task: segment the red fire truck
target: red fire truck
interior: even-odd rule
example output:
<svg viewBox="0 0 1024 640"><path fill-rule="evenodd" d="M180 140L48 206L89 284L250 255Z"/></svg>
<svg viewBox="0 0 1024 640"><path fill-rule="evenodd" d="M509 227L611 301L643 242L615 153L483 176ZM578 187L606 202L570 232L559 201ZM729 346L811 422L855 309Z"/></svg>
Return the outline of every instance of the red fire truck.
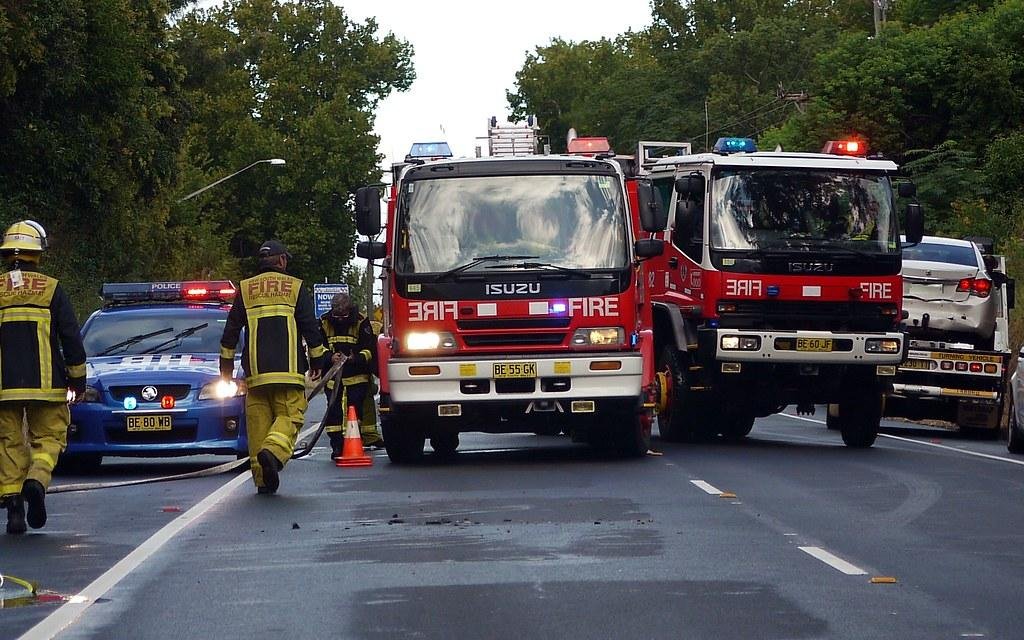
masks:
<svg viewBox="0 0 1024 640"><path fill-rule="evenodd" d="M749 433L755 418L776 413L793 403L800 413L814 413L814 405L832 403L843 441L850 447L871 447L877 435L883 396L905 354L906 342L898 327L902 315L901 248L895 193L911 199L915 194L913 183L892 181L898 167L892 161L865 158L863 141L829 143L822 153L757 152L753 139L720 138L712 152L647 160L643 144L635 161L640 169L633 205L640 213L666 206L671 221L667 229L653 236L664 240L664 254L645 263L645 276L651 300L657 360L659 432L667 440L694 440L716 435L738 440ZM912 201L904 211L907 242L919 242L924 229L920 205Z"/></svg>
<svg viewBox="0 0 1024 640"><path fill-rule="evenodd" d="M436 454L450 455L458 448L460 431L560 433L633 456L647 453L652 423L654 344L652 331L640 318L646 303L640 271L641 260L662 253L662 240L641 237L629 210L623 173L615 161L585 157L528 155L461 159L411 157L395 167L382 240L379 190L366 186L356 193L357 231L372 238L357 244L358 256L383 261L384 325L378 344L382 431L390 460L404 464L421 458L427 437ZM667 221L645 212L642 227L650 232L664 227Z"/></svg>

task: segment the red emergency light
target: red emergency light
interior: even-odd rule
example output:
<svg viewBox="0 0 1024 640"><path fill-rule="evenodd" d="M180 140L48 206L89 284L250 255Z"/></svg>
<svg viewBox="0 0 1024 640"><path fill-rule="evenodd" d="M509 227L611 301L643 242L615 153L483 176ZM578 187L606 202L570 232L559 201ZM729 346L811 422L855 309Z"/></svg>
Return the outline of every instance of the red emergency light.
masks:
<svg viewBox="0 0 1024 640"><path fill-rule="evenodd" d="M601 153L610 153L612 150L609 142L606 137L576 137L569 142L567 146L568 153L574 155L579 155L590 156Z"/></svg>
<svg viewBox="0 0 1024 640"><path fill-rule="evenodd" d="M182 283L182 296L185 300L196 301L226 301L232 299L236 294L236 290L233 284L229 281L196 281Z"/></svg>
<svg viewBox="0 0 1024 640"><path fill-rule="evenodd" d="M867 146L864 141L852 140L827 141L822 150L822 153L836 155L858 156L863 157L867 155Z"/></svg>

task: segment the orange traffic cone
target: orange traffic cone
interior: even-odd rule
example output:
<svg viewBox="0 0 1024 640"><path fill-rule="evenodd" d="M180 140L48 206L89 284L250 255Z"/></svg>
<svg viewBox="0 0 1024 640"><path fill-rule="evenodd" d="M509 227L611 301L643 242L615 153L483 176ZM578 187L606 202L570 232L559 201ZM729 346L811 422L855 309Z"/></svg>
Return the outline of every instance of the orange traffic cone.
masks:
<svg viewBox="0 0 1024 640"><path fill-rule="evenodd" d="M372 458L365 454L360 433L359 420L354 406L349 406L348 411L346 428L344 437L342 454L336 461L336 467L355 467L372 466L373 462Z"/></svg>

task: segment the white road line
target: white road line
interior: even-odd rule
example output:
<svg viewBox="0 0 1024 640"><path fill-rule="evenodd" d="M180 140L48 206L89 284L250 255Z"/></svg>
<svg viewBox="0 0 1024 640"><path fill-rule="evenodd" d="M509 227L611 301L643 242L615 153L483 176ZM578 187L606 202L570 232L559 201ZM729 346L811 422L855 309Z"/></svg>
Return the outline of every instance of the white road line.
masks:
<svg viewBox="0 0 1024 640"><path fill-rule="evenodd" d="M222 500L235 489L251 479L251 473L240 473L210 494L205 498L180 516L168 523L112 567L23 635L20 640L50 640L78 620L89 607L157 551L167 542L194 522ZM297 437L307 436L315 429L311 428Z"/></svg>
<svg viewBox="0 0 1024 640"><path fill-rule="evenodd" d="M690 482L707 493L711 495L721 495L723 492L710 484L702 480L691 480Z"/></svg>
<svg viewBox="0 0 1024 640"><path fill-rule="evenodd" d="M847 575L866 575L867 572L819 547L811 546L800 546L799 549L839 571Z"/></svg>
<svg viewBox="0 0 1024 640"><path fill-rule="evenodd" d="M1024 461L990 454L983 453L936 443L928 442L905 437L888 434L879 434L879 437L887 438L899 441L946 450L976 457L1010 463L1015 465L1024 466ZM825 421L782 413L777 415L779 415L793 419L811 422L824 425Z"/></svg>
<svg viewBox="0 0 1024 640"><path fill-rule="evenodd" d="M157 551L167 542L204 514L240 485L250 480L250 474L243 473L230 480L183 514L166 525L108 570L87 586L79 593L24 634L20 640L48 640L54 637L72 624L98 599L104 595Z"/></svg>

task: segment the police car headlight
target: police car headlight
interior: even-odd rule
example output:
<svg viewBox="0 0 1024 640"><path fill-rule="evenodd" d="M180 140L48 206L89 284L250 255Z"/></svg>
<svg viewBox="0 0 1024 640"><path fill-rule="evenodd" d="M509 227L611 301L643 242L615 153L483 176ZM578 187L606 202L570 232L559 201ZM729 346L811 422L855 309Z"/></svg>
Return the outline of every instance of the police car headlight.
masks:
<svg viewBox="0 0 1024 640"><path fill-rule="evenodd" d="M246 392L246 387L244 381L236 380L229 381L225 380L219 380L206 384L201 390L198 400L221 399L225 399L235 397L244 396Z"/></svg>
<svg viewBox="0 0 1024 640"><path fill-rule="evenodd" d="M605 328L581 328L576 330L573 335L571 342L572 347L584 347L617 346L623 344L625 340L625 332L623 328L619 327L607 327Z"/></svg>
<svg viewBox="0 0 1024 640"><path fill-rule="evenodd" d="M99 402L99 391L94 387L87 385L85 387L85 393L82 394L82 402ZM75 392L70 389L68 391L68 401L70 402L75 399Z"/></svg>
<svg viewBox="0 0 1024 640"><path fill-rule="evenodd" d="M448 332L408 332L405 337L405 346L408 351L421 351L443 349L453 349L457 346L454 336Z"/></svg>

